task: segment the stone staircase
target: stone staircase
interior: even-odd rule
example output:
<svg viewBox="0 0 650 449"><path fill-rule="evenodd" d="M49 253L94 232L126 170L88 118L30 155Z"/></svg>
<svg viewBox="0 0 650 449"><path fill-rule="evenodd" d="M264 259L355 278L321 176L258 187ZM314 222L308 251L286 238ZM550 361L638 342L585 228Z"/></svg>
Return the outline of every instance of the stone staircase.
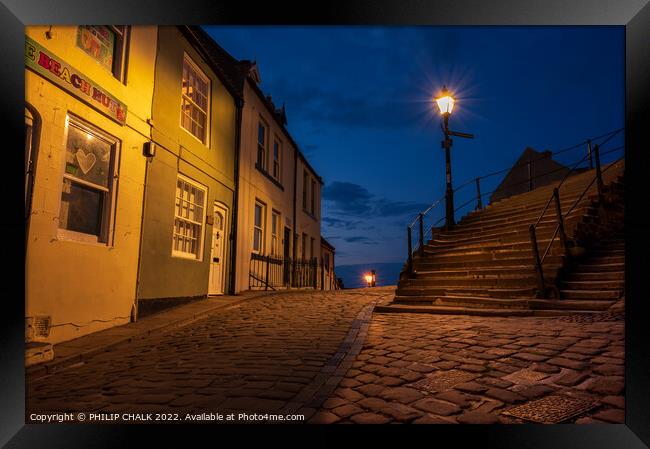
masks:
<svg viewBox="0 0 650 449"><path fill-rule="evenodd" d="M376 312L418 312L452 314L546 316L605 311L619 298L623 284L624 260L622 231L610 232L616 221L608 222L603 219L603 205L599 205L596 182L592 185L569 215L565 215L596 175L594 169L568 177L559 190L561 206L567 237L580 246L590 245L587 254L578 260L566 256L559 240L555 238L543 265L546 285L552 286L560 298L542 299L538 297L535 261L530 240L529 226L536 222L558 182L493 203L482 210L469 213L451 231L434 230L431 240L425 243L422 257L416 249L413 261L413 274L402 273L393 302L376 307ZM607 204L622 208L624 161L618 161L603 173ZM556 206L553 201L536 229L539 252L543 254L557 226ZM594 234L611 236L595 245Z"/></svg>

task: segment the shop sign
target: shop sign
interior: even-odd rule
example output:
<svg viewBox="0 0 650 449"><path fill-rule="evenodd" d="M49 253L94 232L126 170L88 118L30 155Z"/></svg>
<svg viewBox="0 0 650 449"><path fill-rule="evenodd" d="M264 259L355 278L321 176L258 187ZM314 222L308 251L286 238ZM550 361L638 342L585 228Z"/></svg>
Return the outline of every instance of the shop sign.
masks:
<svg viewBox="0 0 650 449"><path fill-rule="evenodd" d="M25 65L29 68L62 88L81 100L123 125L126 121L127 107L82 73L28 37L25 39Z"/></svg>

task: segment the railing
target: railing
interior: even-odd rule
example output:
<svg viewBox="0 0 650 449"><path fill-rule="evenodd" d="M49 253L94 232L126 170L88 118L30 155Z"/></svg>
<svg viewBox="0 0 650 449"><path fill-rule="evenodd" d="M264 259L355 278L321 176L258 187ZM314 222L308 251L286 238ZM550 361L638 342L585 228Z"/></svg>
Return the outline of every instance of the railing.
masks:
<svg viewBox="0 0 650 449"><path fill-rule="evenodd" d="M533 255L538 282L538 295L545 298L548 296L544 274L543 265L546 258L549 254L556 237L559 235L561 247L566 256L568 253L568 241L564 226L565 221L581 201L595 182L597 186L598 201L599 205L603 203L603 193L604 187L603 174L612 167L621 159L611 163L603 170L600 161L600 150L599 145L595 145L588 155L590 159L590 166L594 163L591 161L592 153L595 161L596 174L579 196L563 216L560 201L559 189L567 178L568 173L554 189L552 194L541 213L536 222L530 225L529 229ZM547 211L552 200L555 200L556 215L558 222L542 256L540 256L537 239L537 228ZM614 153L622 148L616 148L602 154Z"/></svg>
<svg viewBox="0 0 650 449"><path fill-rule="evenodd" d="M252 253L249 265L249 290L276 290L282 288L309 288L327 290L340 289L334 270L326 267L315 258L308 260L284 258L274 256Z"/></svg>
<svg viewBox="0 0 650 449"><path fill-rule="evenodd" d="M484 200L499 190L498 180L495 176L509 172L518 167L527 166L528 177L521 181L510 183L506 186L510 189L525 184L529 185L527 190L533 190L535 180L563 172L562 184L570 174L575 174L577 169L591 169L595 165L599 169L601 156L623 148L622 146L609 151L605 153L594 150L594 144L600 148L624 130L624 128L620 128L601 135L584 140L577 144L552 152L545 152L541 157L519 163L509 167L467 180L454 189L454 195L460 192L468 193L467 187L473 185L474 187L463 203L454 209L454 217L462 211L466 211L468 206L475 205L473 210L478 211L483 209L485 203L490 203ZM445 221L445 197L443 196L430 205L427 209L419 213L407 227L407 248L408 254L406 271L410 276L413 272L413 256L424 256L426 242L432 239ZM586 146L586 153L576 164L574 160L565 165L539 173L534 170L535 162L567 153ZM482 193L481 183L489 179L493 180L492 189ZM580 163L589 162L588 167L579 167ZM601 139L605 139L601 142L597 142ZM548 185L551 181L543 185Z"/></svg>

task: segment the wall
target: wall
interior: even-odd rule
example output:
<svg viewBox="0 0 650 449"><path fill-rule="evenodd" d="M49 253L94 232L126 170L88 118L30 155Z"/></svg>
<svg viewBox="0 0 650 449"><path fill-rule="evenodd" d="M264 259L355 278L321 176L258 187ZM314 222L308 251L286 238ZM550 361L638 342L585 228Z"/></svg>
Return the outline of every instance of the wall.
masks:
<svg viewBox="0 0 650 449"><path fill-rule="evenodd" d="M158 144L157 155L148 162L144 231L138 290L138 298L143 301L161 298L180 298L204 296L208 293L212 226L206 222L204 226L202 256L199 261L172 256L172 231L174 223L175 192L178 172L207 187L206 216L212 216L215 201L225 205L228 210L226 227L227 233L224 266L224 291L228 292L230 273L231 224L234 189L234 175L236 112L235 100L196 49L191 46L177 27L159 27L159 42L155 73L155 85L153 101L153 139ZM182 69L184 53L188 55L210 79L211 98L209 120L209 142L207 146L180 126Z"/></svg>
<svg viewBox="0 0 650 449"><path fill-rule="evenodd" d="M244 90L244 105L242 117L238 217L237 269L236 292L248 290L250 261L253 245L254 210L256 199L266 204L264 247L264 254L271 254L271 211L275 210L280 213L280 225L278 231L280 257L284 254L284 245L289 244L290 254L292 250L292 242L284 242L284 227L294 230L293 212L294 158L295 149L287 135L274 119L264 102L246 80ZM281 188L267 176L256 168L257 157L258 125L261 116L269 129L268 133L269 141L267 154L271 155L268 166L272 167L273 136L278 136L282 144L281 169Z"/></svg>
<svg viewBox="0 0 650 449"><path fill-rule="evenodd" d="M50 315L53 326L47 341L54 343L67 340L109 327L129 322L135 293L145 162L142 152L143 143L149 140L150 128L146 121L150 114L157 27L145 26L132 28L127 71L126 86L76 45L77 27L53 26L26 27L25 34L77 69L127 106L126 125L120 125L31 70L25 72L25 101L36 109L42 122L38 150L38 163L35 176L31 216L26 255L26 316ZM111 245L65 240L58 233L58 216L61 197L66 138L66 115L70 111L120 140L116 203L115 207L113 241ZM49 29L53 38L47 39L45 34Z"/></svg>

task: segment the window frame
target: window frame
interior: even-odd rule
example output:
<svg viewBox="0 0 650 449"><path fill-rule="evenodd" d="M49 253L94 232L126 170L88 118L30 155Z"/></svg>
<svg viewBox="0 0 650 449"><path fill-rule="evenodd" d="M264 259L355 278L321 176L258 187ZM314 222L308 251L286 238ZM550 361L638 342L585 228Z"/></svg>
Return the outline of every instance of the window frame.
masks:
<svg viewBox="0 0 650 449"><path fill-rule="evenodd" d="M271 256L281 256L281 248L279 236L279 230L281 222L281 214L276 210L272 208L271 219ZM275 224L275 230L273 229Z"/></svg>
<svg viewBox="0 0 650 449"><path fill-rule="evenodd" d="M281 184L282 182L282 151L283 147L282 142L277 135L274 137L272 162L273 164L271 172L271 176L277 181ZM276 158L275 152L276 146L278 150L277 159ZM277 168L277 174L276 171L276 166Z"/></svg>
<svg viewBox="0 0 650 449"><path fill-rule="evenodd" d="M77 28L77 35L81 28L90 26L93 27L102 26L108 28L115 36L112 66L110 69L103 64L91 55L83 48L78 45L78 36L75 41L75 46L101 66L112 74L115 79L126 85L127 83L127 74L129 55L130 40L131 34L131 26L127 25L79 25Z"/></svg>
<svg viewBox="0 0 650 449"><path fill-rule="evenodd" d="M172 228L172 246L171 256L177 258L202 262L203 260L205 243L206 221L207 211L206 211L208 196L208 187L189 177L179 172L176 178L176 186L178 185L178 181L180 180L198 189L203 190L203 203L201 207L203 211L201 219L199 250L197 254L176 250L174 247L174 239L176 219L185 220L195 224L199 222L194 222L183 217L178 217L176 214L176 206L175 202L176 198L176 187L174 190L174 210Z"/></svg>
<svg viewBox="0 0 650 449"><path fill-rule="evenodd" d="M263 255L265 254L265 238L266 204L260 200L256 199L254 204L253 223L252 253ZM257 226L255 219L255 211L258 206L261 208L260 215L260 226ZM255 246L255 234L258 230L260 234L259 245L260 243L260 248L256 249Z"/></svg>
<svg viewBox="0 0 650 449"><path fill-rule="evenodd" d="M268 162L268 153L269 131L269 127L267 122L260 116L258 120L257 134L256 145L256 163L257 168L264 172L267 172ZM264 128L263 136L264 140L263 145L260 145L259 136L260 127ZM260 163L260 152L262 152L262 158Z"/></svg>
<svg viewBox="0 0 650 449"><path fill-rule="evenodd" d="M181 68L180 108L179 123L180 128L182 129L199 142L206 147L210 149L210 127L212 96L212 81L187 52L183 52L183 62ZM190 98L183 93L183 75L186 61L190 68L194 70L196 76L202 79L207 85L207 89L206 110L204 111ZM205 112L205 121L204 138L202 139L195 135L183 125L183 117L186 115L183 108L184 104L184 100L188 101L192 107L198 108L200 112ZM190 121L194 120L189 116Z"/></svg>
<svg viewBox="0 0 650 449"><path fill-rule="evenodd" d="M121 141L116 137L108 133L97 126L69 111L66 114L60 177L57 216L55 223L57 240L92 244L104 247L114 247L114 237L115 219L117 207L117 194L119 179L119 168ZM110 171L108 178L108 187L99 186L87 181L77 178L65 171L69 130L70 125L103 141L111 146L111 159L109 163ZM81 186L103 192L99 235L85 233L71 230L61 227L60 220L62 209L62 196L64 183L66 179Z"/></svg>
<svg viewBox="0 0 650 449"><path fill-rule="evenodd" d="M307 204L309 176L307 170L303 168L303 200L302 202L303 210L307 211Z"/></svg>

